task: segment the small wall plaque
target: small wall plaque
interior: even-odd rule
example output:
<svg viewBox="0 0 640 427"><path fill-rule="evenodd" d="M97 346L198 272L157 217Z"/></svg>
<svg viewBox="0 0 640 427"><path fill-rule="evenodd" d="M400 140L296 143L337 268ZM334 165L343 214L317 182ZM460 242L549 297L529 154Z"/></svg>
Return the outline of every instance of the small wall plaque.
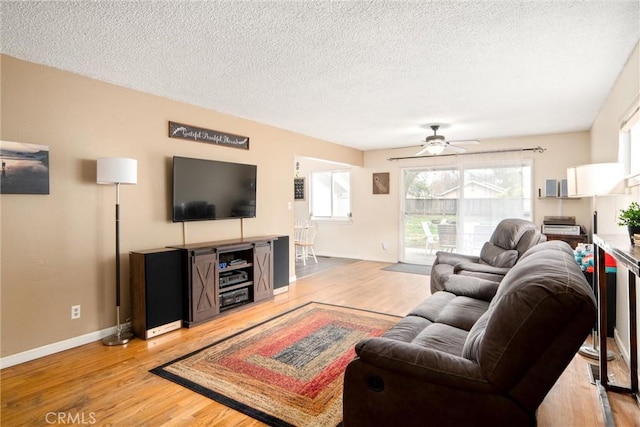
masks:
<svg viewBox="0 0 640 427"><path fill-rule="evenodd" d="M384 173L373 173L373 178L372 182L373 188L373 194L389 194L390 177L390 173L386 172Z"/></svg>
<svg viewBox="0 0 640 427"><path fill-rule="evenodd" d="M294 178L294 200L305 200L305 178Z"/></svg>

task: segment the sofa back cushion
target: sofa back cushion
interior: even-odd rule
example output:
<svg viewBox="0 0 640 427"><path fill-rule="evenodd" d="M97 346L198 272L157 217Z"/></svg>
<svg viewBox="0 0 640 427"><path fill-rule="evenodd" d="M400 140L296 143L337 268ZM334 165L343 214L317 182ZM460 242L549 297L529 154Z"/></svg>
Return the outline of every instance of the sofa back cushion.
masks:
<svg viewBox="0 0 640 427"><path fill-rule="evenodd" d="M537 228L526 230L521 236L515 248L518 252L519 256L521 256L525 253L531 248L547 240L545 235L540 232Z"/></svg>
<svg viewBox="0 0 640 427"><path fill-rule="evenodd" d="M552 347L556 359L560 353L568 363L596 320L596 302L592 291L572 255L566 252L562 246L553 242L541 243L534 252L521 259L506 275L488 309L470 330L463 348L463 356L478 363L483 374L491 384L501 389L507 390L517 386L522 387L521 381L532 373L534 365L542 363ZM527 387L535 387L535 377ZM535 389L526 392L536 394Z"/></svg>
<svg viewBox="0 0 640 427"><path fill-rule="evenodd" d="M497 246L506 250L514 250L518 251L518 257L525 253L531 247L546 240L546 236L541 233L535 223L527 220L516 218L508 218L502 220L496 227L490 238L489 242Z"/></svg>
<svg viewBox="0 0 640 427"><path fill-rule="evenodd" d="M509 268L514 266L518 258L519 253L515 250L505 250L489 242L485 242L481 250L479 258L479 263L486 264L496 267Z"/></svg>
<svg viewBox="0 0 640 427"><path fill-rule="evenodd" d="M533 222L522 219L512 218L508 218L502 220L496 227L489 240L491 243L504 249L515 249L515 248L523 234L528 230L537 230L537 226Z"/></svg>

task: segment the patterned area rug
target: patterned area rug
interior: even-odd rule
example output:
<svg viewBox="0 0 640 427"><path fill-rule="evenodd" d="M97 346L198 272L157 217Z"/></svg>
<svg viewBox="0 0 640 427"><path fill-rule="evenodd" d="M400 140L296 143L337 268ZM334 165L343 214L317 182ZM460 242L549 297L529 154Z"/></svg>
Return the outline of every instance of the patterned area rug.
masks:
<svg viewBox="0 0 640 427"><path fill-rule="evenodd" d="M355 356L354 345L363 338L380 335L398 322L399 317L351 308L311 302L156 368L151 372L188 388L272 426L336 426L342 421L342 397L343 377L346 366Z"/></svg>

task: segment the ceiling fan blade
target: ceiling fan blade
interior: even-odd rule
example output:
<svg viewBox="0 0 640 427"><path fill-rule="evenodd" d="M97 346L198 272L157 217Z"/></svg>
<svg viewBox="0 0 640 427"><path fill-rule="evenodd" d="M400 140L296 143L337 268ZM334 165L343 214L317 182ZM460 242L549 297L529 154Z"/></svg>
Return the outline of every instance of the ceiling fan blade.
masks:
<svg viewBox="0 0 640 427"><path fill-rule="evenodd" d="M424 148L425 146L425 144L415 144L417 145L405 146L392 147L389 149L394 150L402 150L410 148Z"/></svg>
<svg viewBox="0 0 640 427"><path fill-rule="evenodd" d="M456 140L454 141L447 141L452 145L476 145L480 143L480 141L476 140Z"/></svg>
<svg viewBox="0 0 640 427"><path fill-rule="evenodd" d="M451 150L452 151L456 153L463 153L467 151L466 149L452 145L447 145L445 149Z"/></svg>
<svg viewBox="0 0 640 427"><path fill-rule="evenodd" d="M417 152L414 156L420 156L424 155L428 152L428 148L431 146L428 144L424 145L423 145L421 150Z"/></svg>

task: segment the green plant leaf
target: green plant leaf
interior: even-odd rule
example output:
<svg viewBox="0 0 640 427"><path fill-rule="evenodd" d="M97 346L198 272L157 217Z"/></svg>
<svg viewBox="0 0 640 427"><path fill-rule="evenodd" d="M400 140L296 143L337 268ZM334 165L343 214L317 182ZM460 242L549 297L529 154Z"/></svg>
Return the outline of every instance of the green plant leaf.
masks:
<svg viewBox="0 0 640 427"><path fill-rule="evenodd" d="M618 226L640 226L640 204L636 202L632 202L627 209L621 209L618 218Z"/></svg>

